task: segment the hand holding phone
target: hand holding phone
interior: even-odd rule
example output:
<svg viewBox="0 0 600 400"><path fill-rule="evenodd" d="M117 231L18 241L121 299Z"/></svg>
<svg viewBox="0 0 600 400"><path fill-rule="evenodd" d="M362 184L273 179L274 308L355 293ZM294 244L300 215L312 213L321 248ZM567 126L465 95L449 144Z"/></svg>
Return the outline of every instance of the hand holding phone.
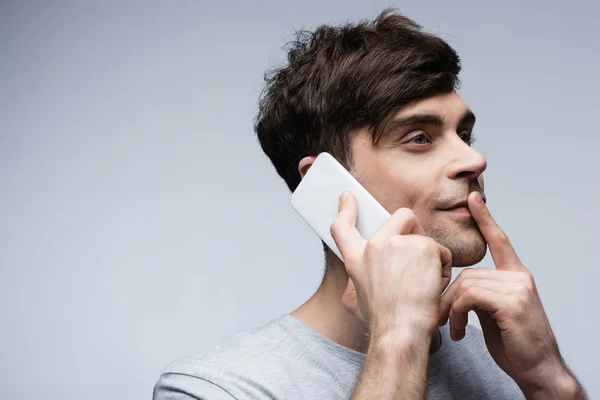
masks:
<svg viewBox="0 0 600 400"><path fill-rule="evenodd" d="M344 257L346 270L356 291L356 302L350 303L351 298L345 293L343 299L344 307L367 324L372 336L391 334L397 335L416 334L415 338L431 335L437 330L440 313L440 295L451 281L452 257L448 249L427 236L414 213L408 208L398 209L369 240L362 237L355 227L358 205L355 196L350 194L340 201L338 216L331 227L332 236Z"/></svg>

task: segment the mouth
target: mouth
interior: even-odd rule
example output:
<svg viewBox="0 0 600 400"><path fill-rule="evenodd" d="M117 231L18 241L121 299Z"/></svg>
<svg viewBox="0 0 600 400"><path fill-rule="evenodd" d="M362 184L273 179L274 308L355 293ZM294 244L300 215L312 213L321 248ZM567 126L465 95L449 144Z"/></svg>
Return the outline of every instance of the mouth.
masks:
<svg viewBox="0 0 600 400"><path fill-rule="evenodd" d="M469 209L467 200L465 198L465 200L455 203L448 207L440 208L440 210L446 212L451 213L457 215L471 215ZM482 193L482 198L485 205L486 202L486 196Z"/></svg>
<svg viewBox="0 0 600 400"><path fill-rule="evenodd" d="M458 215L466 215L470 216L471 215L468 206L464 205L466 206L459 205L451 208L440 210L442 211L453 214Z"/></svg>

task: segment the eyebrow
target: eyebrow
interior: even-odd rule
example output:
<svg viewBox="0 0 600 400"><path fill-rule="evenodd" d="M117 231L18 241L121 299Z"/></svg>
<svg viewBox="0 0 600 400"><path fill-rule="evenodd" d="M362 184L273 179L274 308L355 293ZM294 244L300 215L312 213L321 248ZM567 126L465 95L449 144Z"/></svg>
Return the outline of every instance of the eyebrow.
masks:
<svg viewBox="0 0 600 400"><path fill-rule="evenodd" d="M443 126L443 119L438 114L414 114L403 117L396 118L390 121L388 131L408 126L419 125L424 125ZM475 123L476 118L474 113L468 108L461 117L457 126L471 125Z"/></svg>
<svg viewBox="0 0 600 400"><path fill-rule="evenodd" d="M465 125L471 125L475 124L476 120L476 117L474 113L469 109L467 109L463 114L460 119L458 125L458 127Z"/></svg>

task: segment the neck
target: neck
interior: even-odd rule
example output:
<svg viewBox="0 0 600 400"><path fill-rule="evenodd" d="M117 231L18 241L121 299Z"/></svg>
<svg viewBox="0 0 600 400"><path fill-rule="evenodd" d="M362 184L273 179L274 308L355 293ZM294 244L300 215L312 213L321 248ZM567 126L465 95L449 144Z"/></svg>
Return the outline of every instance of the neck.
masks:
<svg viewBox="0 0 600 400"><path fill-rule="evenodd" d="M366 354L369 343L368 330L362 321L344 309L341 300L349 279L343 263L332 253L328 249L325 275L319 288L311 298L291 313L296 318L318 333L343 346ZM440 345L439 333L433 337L430 353L436 352Z"/></svg>

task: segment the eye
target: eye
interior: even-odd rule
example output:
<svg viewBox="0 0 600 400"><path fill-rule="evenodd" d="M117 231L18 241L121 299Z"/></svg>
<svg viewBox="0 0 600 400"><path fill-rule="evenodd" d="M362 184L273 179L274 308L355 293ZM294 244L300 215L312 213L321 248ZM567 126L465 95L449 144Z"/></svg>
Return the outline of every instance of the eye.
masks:
<svg viewBox="0 0 600 400"><path fill-rule="evenodd" d="M471 146L476 140L475 136L470 132L464 132L460 134L459 133L459 137L466 143Z"/></svg>
<svg viewBox="0 0 600 400"><path fill-rule="evenodd" d="M429 141L425 134L421 134L414 137L406 143L412 143L421 145L422 144L427 144Z"/></svg>

